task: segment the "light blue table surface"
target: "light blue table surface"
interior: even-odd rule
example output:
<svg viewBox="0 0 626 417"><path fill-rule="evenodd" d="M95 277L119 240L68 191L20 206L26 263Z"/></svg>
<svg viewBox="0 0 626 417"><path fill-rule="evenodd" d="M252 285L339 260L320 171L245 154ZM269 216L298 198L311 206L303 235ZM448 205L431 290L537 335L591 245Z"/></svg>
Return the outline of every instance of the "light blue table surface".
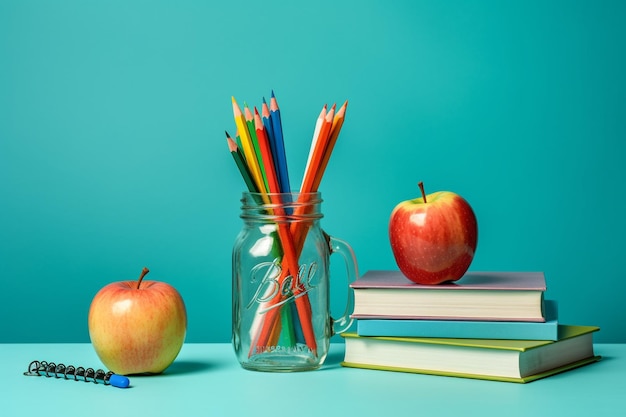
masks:
<svg viewBox="0 0 626 417"><path fill-rule="evenodd" d="M230 344L185 344L175 362L160 376L131 377L131 388L123 389L89 383L23 375L32 360L42 360L87 367L100 367L101 363L90 344L0 344L0 394L2 415L11 417L32 415L47 416L243 416L468 416L611 416L626 415L626 344L595 344L595 353L604 357L600 362L527 384L521 384L370 370L344 368L339 365L344 353L342 344L331 344L331 352L324 366L316 371L286 374L262 373L242 370L237 362Z"/></svg>

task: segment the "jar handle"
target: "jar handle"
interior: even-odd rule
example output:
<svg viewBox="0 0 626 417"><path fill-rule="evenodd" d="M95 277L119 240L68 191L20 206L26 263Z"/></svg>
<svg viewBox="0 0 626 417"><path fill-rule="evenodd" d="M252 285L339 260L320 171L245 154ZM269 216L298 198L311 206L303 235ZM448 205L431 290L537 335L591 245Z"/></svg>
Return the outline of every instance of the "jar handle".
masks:
<svg viewBox="0 0 626 417"><path fill-rule="evenodd" d="M338 334L347 330L352 324L353 320L351 316L354 306L354 293L352 289L349 285L358 277L358 268L355 254L351 246L346 242L340 239L330 236L326 234L327 237L331 255L337 253L341 255L345 261L348 287L346 308L343 315L337 319L331 318L331 325L332 334Z"/></svg>

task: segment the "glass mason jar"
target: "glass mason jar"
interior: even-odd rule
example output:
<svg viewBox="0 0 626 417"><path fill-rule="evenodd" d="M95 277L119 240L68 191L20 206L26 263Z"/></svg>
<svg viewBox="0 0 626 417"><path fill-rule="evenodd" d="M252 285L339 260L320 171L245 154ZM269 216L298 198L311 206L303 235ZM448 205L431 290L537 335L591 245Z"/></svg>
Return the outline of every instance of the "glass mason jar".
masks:
<svg viewBox="0 0 626 417"><path fill-rule="evenodd" d="M313 370L321 367L327 355L331 336L347 330L352 322L350 317L354 303L352 290L348 289L347 305L342 317L335 319L330 315L330 255L340 253L346 265L347 283L351 282L359 275L353 249L345 242L328 235L320 228L320 220L323 216L320 210L322 199L319 193L304 193L262 194L245 192L242 197L241 216L244 225L234 244L232 256L232 320L232 341L237 358L243 368L252 370L283 372Z"/></svg>

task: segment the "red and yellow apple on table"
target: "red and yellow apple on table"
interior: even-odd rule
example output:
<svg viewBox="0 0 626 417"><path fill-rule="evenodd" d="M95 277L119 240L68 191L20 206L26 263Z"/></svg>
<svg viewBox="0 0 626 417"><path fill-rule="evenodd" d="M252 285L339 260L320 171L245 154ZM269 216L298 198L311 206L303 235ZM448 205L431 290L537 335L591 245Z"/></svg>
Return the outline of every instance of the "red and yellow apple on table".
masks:
<svg viewBox="0 0 626 417"><path fill-rule="evenodd" d="M120 375L141 374L160 374L174 361L183 345L186 332L187 318L185 305L181 296L175 288L164 282L143 280L149 270L144 267L137 281L121 281L108 284L97 293L91 303L88 319L89 334L93 346L102 363L110 370Z"/></svg>
<svg viewBox="0 0 626 417"><path fill-rule="evenodd" d="M92 301L88 318L89 332L92 344L102 363L112 371L121 375L162 373L176 358L184 342L187 323L186 309L182 298L176 289L167 283L143 280L149 270L144 267L137 281L121 281L108 284L97 293ZM468 269L473 259L477 244L477 223L475 214L467 201L455 192L441 191L426 195L422 181L418 183L422 197L400 202L392 212L389 219L389 240L398 267L407 278L419 284L437 284L459 280Z"/></svg>

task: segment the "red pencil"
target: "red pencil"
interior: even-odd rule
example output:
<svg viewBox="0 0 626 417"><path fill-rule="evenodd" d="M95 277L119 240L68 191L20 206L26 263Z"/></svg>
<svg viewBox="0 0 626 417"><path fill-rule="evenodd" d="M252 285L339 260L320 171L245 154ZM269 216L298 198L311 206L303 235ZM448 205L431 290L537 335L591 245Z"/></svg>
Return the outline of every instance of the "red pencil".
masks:
<svg viewBox="0 0 626 417"><path fill-rule="evenodd" d="M262 122L261 117L256 107L254 109L254 124L258 143L262 161L265 168L265 173L267 178L269 191L271 193L280 193L280 188L273 156L270 148L268 136L267 136L264 124Z"/></svg>

